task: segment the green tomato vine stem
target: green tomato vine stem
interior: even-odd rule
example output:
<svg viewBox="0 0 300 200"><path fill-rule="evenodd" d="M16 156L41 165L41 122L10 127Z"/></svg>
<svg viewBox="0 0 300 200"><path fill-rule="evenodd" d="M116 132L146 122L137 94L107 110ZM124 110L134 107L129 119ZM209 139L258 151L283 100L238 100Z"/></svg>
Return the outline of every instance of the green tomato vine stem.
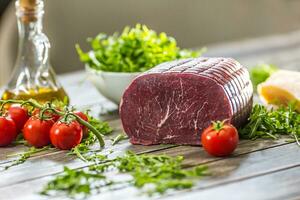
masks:
<svg viewBox="0 0 300 200"><path fill-rule="evenodd" d="M100 147L104 147L105 145L105 143L103 139L102 134L89 123L82 119L82 118L71 112L70 112L66 114L66 119L68 116L72 116L75 117L78 122L89 129L97 138L99 142L100 146Z"/></svg>

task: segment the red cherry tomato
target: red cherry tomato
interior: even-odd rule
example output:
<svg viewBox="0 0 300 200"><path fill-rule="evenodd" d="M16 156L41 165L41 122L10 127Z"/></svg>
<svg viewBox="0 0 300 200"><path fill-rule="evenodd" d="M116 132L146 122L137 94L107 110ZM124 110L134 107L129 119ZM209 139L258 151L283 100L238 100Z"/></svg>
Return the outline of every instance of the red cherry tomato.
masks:
<svg viewBox="0 0 300 200"><path fill-rule="evenodd" d="M54 121L52 120L43 120L33 116L28 120L24 126L23 130L23 134L26 141L31 145L38 148L41 147L45 146L50 144L50 130L54 123Z"/></svg>
<svg viewBox="0 0 300 200"><path fill-rule="evenodd" d="M232 125L228 123L217 121L218 122L213 122L213 124L203 131L201 138L201 141L204 148L208 153L214 156L227 156L231 154L236 148L239 140L238 132L236 128Z"/></svg>
<svg viewBox="0 0 300 200"><path fill-rule="evenodd" d="M6 146L12 143L16 138L18 132L17 131L16 125L14 121L12 119L5 117L1 116L0 119L0 146Z"/></svg>
<svg viewBox="0 0 300 200"><path fill-rule="evenodd" d="M8 115L15 123L17 130L18 133L22 130L25 124L29 118L29 117L27 109L24 108L19 106L13 106L8 109Z"/></svg>
<svg viewBox="0 0 300 200"><path fill-rule="evenodd" d="M81 141L83 136L82 129L80 125L77 121L73 121L69 123L68 124L60 121L57 121L53 126L50 131L50 138L52 143L56 148L64 150L69 150L78 145Z"/></svg>
<svg viewBox="0 0 300 200"><path fill-rule="evenodd" d="M75 111L74 114L75 114L81 118L85 121L88 122L88 118L87 115L80 111ZM83 131L83 137L87 137L88 132L88 128L83 125L80 124L81 127Z"/></svg>

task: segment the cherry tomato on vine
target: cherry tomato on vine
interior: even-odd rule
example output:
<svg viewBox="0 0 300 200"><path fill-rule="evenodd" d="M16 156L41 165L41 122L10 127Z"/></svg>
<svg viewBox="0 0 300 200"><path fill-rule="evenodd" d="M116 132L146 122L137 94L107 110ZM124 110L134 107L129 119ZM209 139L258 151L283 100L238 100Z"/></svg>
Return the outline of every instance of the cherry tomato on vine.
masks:
<svg viewBox="0 0 300 200"><path fill-rule="evenodd" d="M17 135L17 130L15 122L11 119L10 118L1 116L0 119L0 146L6 146L10 144L16 139Z"/></svg>
<svg viewBox="0 0 300 200"><path fill-rule="evenodd" d="M228 123L217 121L218 122L213 122L208 128L203 131L201 138L201 142L205 150L210 154L214 156L227 156L229 155L234 151L238 144L239 138L237 129L232 125Z"/></svg>
<svg viewBox="0 0 300 200"><path fill-rule="evenodd" d="M60 115L54 113L50 111L46 111L44 115L47 117L52 117L52 120L55 122L59 120L60 119ZM38 108L37 108L32 112L32 116L34 116L39 117L40 115L41 110ZM59 110L61 109L56 109Z"/></svg>
<svg viewBox="0 0 300 200"><path fill-rule="evenodd" d="M50 144L50 130L54 123L54 121L50 119L51 120L46 120L40 119L35 116L33 116L28 120L24 126L23 130L23 134L26 141L31 145L38 148L45 146Z"/></svg>
<svg viewBox="0 0 300 200"><path fill-rule="evenodd" d="M87 115L80 111L75 111L74 114L75 114L81 118L85 121L88 122L88 118ZM86 137L88 133L88 128L81 124L80 125L83 131L83 137Z"/></svg>
<svg viewBox="0 0 300 200"><path fill-rule="evenodd" d="M24 108L19 106L13 106L8 109L8 115L15 123L17 130L18 133L22 130L25 124L29 118L29 117L27 109Z"/></svg>
<svg viewBox="0 0 300 200"><path fill-rule="evenodd" d="M83 132L81 127L79 123L75 120L71 122L63 122L59 121L54 124L50 131L50 136L51 142L56 148L64 150L69 150L78 145L81 141L83 136Z"/></svg>

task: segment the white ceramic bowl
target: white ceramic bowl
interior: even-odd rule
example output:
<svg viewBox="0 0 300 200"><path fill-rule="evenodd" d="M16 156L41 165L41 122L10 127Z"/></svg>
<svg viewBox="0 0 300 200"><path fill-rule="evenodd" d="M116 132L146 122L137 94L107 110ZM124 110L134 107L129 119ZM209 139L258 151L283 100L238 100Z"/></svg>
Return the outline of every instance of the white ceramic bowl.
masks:
<svg viewBox="0 0 300 200"><path fill-rule="evenodd" d="M86 70L88 77L88 78L103 96L104 96L108 99L117 104L119 104L122 96L125 90L129 85L133 79L139 75L141 73L135 73L113 72L109 72L99 71L92 68L87 65L85 66Z"/></svg>

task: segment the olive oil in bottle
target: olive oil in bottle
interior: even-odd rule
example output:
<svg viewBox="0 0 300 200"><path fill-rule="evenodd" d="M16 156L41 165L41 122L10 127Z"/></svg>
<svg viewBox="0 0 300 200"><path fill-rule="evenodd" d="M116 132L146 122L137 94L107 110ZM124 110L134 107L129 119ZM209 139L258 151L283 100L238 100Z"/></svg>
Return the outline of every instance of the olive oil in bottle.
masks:
<svg viewBox="0 0 300 200"><path fill-rule="evenodd" d="M42 31L42 19L44 12L44 4L42 0L18 0L16 3L16 13L18 22L19 38L18 54L14 69L12 76L1 98L5 100L10 99L22 99L20 100L34 99L42 103L53 100L68 101L68 96L63 88L56 79L56 75L51 66L49 60L49 54L50 44L48 38Z"/></svg>
<svg viewBox="0 0 300 200"><path fill-rule="evenodd" d="M24 93L24 92L16 94L12 92L8 91L5 91L2 96L2 99L5 100L12 99L19 100L23 100L34 99L38 101L39 102L44 103L48 101L57 100L65 101L65 99L66 99L68 103L67 95L63 88L61 88L55 91L51 89L47 88L41 88L37 91L29 91L28 93Z"/></svg>

